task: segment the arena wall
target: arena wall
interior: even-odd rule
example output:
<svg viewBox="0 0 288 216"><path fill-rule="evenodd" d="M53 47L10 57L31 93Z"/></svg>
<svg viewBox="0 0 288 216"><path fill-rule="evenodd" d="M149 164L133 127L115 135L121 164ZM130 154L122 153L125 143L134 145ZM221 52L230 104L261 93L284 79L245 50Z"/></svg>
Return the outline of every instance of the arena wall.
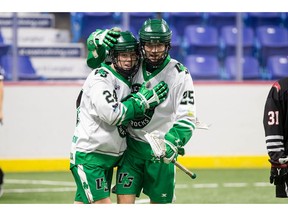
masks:
<svg viewBox="0 0 288 216"><path fill-rule="evenodd" d="M0 127L0 166L7 171L44 171L69 170L69 154L72 136L76 119L75 102L82 85L83 81L77 82L10 82L4 83L4 125ZM203 82L197 81L195 85L197 109L199 120L211 125L210 130L196 130L194 135L186 147L186 156L179 157L179 161L188 167L195 168L248 168L255 167L264 168L269 166L267 154L262 120L265 100L273 82Z"/></svg>

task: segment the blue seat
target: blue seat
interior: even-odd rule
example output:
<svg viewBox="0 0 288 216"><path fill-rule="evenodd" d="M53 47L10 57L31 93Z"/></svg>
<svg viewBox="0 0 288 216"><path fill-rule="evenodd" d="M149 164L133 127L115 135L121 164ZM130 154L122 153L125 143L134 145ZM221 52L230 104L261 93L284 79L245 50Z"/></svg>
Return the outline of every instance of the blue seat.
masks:
<svg viewBox="0 0 288 216"><path fill-rule="evenodd" d="M203 55L189 55L184 58L184 65L186 66L194 80L215 80L221 79L221 68L217 58L215 56Z"/></svg>
<svg viewBox="0 0 288 216"><path fill-rule="evenodd" d="M189 25L204 25L204 13L198 12L168 12L163 14L164 18L167 19L167 23L168 21L171 28L173 26L177 31L180 37L182 37L184 33L185 28Z"/></svg>
<svg viewBox="0 0 288 216"><path fill-rule="evenodd" d="M237 13L235 12L208 12L210 13L206 13L207 25L213 26L217 28L220 31L221 28L228 25L232 26L236 26L236 21Z"/></svg>
<svg viewBox="0 0 288 216"><path fill-rule="evenodd" d="M266 68L269 80L270 79L280 79L288 76L288 62L287 55L283 56L273 56L268 58L267 66Z"/></svg>
<svg viewBox="0 0 288 216"><path fill-rule="evenodd" d="M258 50L261 64L264 66L266 65L268 57L278 55L287 55L288 51L288 30L284 28L276 26L261 26L256 29L256 34L258 45Z"/></svg>
<svg viewBox="0 0 288 216"><path fill-rule="evenodd" d="M202 26L190 25L185 28L184 37L184 44L185 50L188 55L192 54L196 54L211 55L218 56L220 51L219 38L218 33L216 28L211 26Z"/></svg>
<svg viewBox="0 0 288 216"><path fill-rule="evenodd" d="M172 26L171 28L170 28L172 32L171 47L170 52L169 52L171 57L178 60L178 61L182 62L183 58L181 51L182 50L181 45L182 45L181 43L181 39L177 31L177 29Z"/></svg>
<svg viewBox="0 0 288 216"><path fill-rule="evenodd" d="M248 12L250 13L246 13L246 17L245 19L246 25L251 27L254 29L258 28L257 27L270 25L275 26L281 26L283 23L283 13L279 12Z"/></svg>
<svg viewBox="0 0 288 216"><path fill-rule="evenodd" d="M21 80L41 80L45 79L41 76L39 74L38 76L33 66L29 57L30 56L18 56L17 61L18 59L18 79ZM5 55L0 58L1 66L4 70L5 74L4 73L5 80L12 80L13 78L13 61L12 56L8 55Z"/></svg>
<svg viewBox="0 0 288 216"><path fill-rule="evenodd" d="M225 56L236 55L237 39L238 35L238 31L237 27L233 26L225 26L221 28L221 37L223 45L224 53ZM254 32L251 28L247 27L243 27L242 32L242 39L243 55L253 56L255 51L255 41Z"/></svg>
<svg viewBox="0 0 288 216"><path fill-rule="evenodd" d="M96 12L94 13L86 12L84 13L72 13L71 16L71 26L73 37L72 41L74 42L85 41L91 33L97 29L104 29L108 28L109 29L115 26L119 26L119 22L118 24L116 17L115 19L115 13L111 12Z"/></svg>
<svg viewBox="0 0 288 216"><path fill-rule="evenodd" d="M253 80L262 79L260 67L258 60L254 57L250 56L243 56L242 63L242 73L243 71L242 78L245 80ZM230 56L226 58L224 64L224 73L227 79L231 79L232 80L236 79L237 75L237 60L236 56Z"/></svg>
<svg viewBox="0 0 288 216"><path fill-rule="evenodd" d="M136 33L135 34L136 37L140 29L146 20L150 18L151 19L153 19L157 17L157 13L153 12L130 12L128 13L129 17L129 30L133 29L132 33Z"/></svg>

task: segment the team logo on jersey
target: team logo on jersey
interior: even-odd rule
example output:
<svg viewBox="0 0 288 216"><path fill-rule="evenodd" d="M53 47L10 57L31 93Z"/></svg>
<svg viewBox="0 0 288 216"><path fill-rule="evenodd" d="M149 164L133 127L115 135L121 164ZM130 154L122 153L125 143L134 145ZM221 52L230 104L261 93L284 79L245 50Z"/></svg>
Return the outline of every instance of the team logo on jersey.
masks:
<svg viewBox="0 0 288 216"><path fill-rule="evenodd" d="M143 128L147 125L148 125L151 120L155 110L155 108L147 110L146 109L145 115L143 117L136 119L130 121L130 126L133 128L138 129ZM133 84L131 88L132 93L134 93L138 92L141 86L141 84L137 83L135 84Z"/></svg>
<svg viewBox="0 0 288 216"><path fill-rule="evenodd" d="M119 136L123 138L126 137L127 133L127 127L126 127L122 125L121 125L117 127L119 135L121 135Z"/></svg>

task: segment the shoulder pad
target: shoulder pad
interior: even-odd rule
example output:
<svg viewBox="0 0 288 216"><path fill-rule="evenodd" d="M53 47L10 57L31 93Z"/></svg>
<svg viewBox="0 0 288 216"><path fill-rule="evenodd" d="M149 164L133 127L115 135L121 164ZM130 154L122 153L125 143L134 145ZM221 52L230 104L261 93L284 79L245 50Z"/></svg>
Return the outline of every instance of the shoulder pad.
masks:
<svg viewBox="0 0 288 216"><path fill-rule="evenodd" d="M185 74L189 74L188 69L182 64L178 62L175 66L178 72L180 73L181 72L185 72Z"/></svg>

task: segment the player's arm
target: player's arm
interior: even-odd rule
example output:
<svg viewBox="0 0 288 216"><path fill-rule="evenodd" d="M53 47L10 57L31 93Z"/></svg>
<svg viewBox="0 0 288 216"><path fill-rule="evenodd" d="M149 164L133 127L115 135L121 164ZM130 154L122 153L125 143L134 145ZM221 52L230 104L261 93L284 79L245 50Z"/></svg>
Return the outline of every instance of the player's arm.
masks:
<svg viewBox="0 0 288 216"><path fill-rule="evenodd" d="M195 94L193 82L191 77L189 73L187 73L187 69L183 67L182 70L181 78L177 85L172 91L175 102L176 119L173 125L165 135L164 137L166 145L166 159L164 162L168 163L177 158L177 154L184 155L184 147L191 138L196 127L196 113L195 98Z"/></svg>
<svg viewBox="0 0 288 216"><path fill-rule="evenodd" d="M112 83L109 79L110 74L101 69L99 69L97 81L93 85L91 92L92 99L94 108L98 114L101 119L111 125L119 126L122 125L126 126L130 120L143 116L148 106L154 106L162 102L166 97L168 92L168 88L166 84L162 82L157 85L152 89L149 90L147 89L141 91L144 98L139 98L134 95L128 96L125 100L121 102L118 98L114 89L114 85L110 84Z"/></svg>
<svg viewBox="0 0 288 216"><path fill-rule="evenodd" d="M286 157L284 149L284 123L285 125L284 118L284 112L281 105L280 96L280 91L276 87L272 87L267 98L264 109L264 113L263 122L265 133L266 145L267 151L271 161L276 162L278 162L280 157L281 158Z"/></svg>
<svg viewBox="0 0 288 216"><path fill-rule="evenodd" d="M97 29L95 32L91 33L87 40L87 44L88 54L86 62L89 67L94 69L101 66L100 65L100 64L105 61L107 55L107 51L111 49L117 42L117 38L119 37L120 33L119 34L120 29L116 28L114 28L110 30L106 29L105 30Z"/></svg>

